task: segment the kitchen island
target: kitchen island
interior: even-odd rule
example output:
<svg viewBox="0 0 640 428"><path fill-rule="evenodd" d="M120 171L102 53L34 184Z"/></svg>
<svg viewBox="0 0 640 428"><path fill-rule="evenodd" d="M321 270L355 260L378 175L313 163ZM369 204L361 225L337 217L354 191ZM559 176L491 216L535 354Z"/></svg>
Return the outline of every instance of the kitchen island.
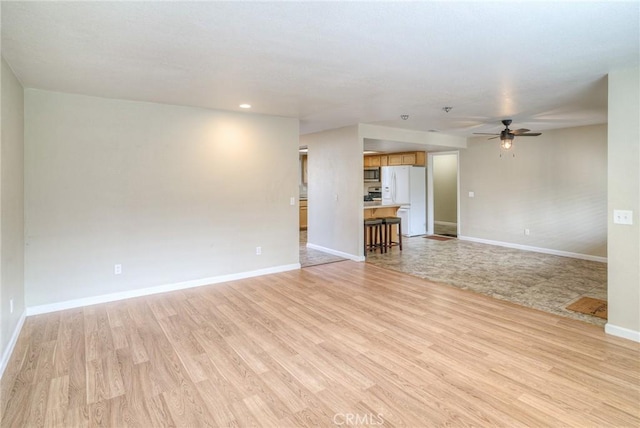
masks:
<svg viewBox="0 0 640 428"><path fill-rule="evenodd" d="M377 218L389 217L393 217L397 216L397 212L401 205L399 204L383 204L377 201L372 202L364 202L364 219Z"/></svg>

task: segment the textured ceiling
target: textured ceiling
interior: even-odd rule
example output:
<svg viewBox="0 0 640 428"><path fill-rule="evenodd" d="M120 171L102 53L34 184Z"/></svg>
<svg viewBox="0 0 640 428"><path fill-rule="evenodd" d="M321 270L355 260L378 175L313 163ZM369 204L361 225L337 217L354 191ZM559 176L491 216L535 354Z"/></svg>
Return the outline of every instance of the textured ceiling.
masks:
<svg viewBox="0 0 640 428"><path fill-rule="evenodd" d="M252 103L252 112L300 118L303 134L363 122L462 135L499 130L501 118L514 118L514 128L549 129L606 122L606 74L611 70L639 65L640 2L296 2L2 2L2 54L25 87L108 97L239 111L239 103ZM451 113L442 112L442 106L453 106ZM407 121L400 120L401 113L411 115Z"/></svg>

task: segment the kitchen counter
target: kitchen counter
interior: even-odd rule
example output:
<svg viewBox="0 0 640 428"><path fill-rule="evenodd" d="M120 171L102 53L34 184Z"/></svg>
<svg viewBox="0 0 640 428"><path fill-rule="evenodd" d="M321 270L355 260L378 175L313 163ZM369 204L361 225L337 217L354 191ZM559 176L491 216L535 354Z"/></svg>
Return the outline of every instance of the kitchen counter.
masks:
<svg viewBox="0 0 640 428"><path fill-rule="evenodd" d="M364 202L364 218L367 219L374 218L393 217L397 216L397 210L403 205L397 204L383 204L377 200L372 202Z"/></svg>
<svg viewBox="0 0 640 428"><path fill-rule="evenodd" d="M365 210L370 209L391 208L398 208L402 206L404 206L400 204L384 204L379 201L375 201L371 202L364 202L364 207L363 207ZM404 205L408 205L409 204L404 204Z"/></svg>

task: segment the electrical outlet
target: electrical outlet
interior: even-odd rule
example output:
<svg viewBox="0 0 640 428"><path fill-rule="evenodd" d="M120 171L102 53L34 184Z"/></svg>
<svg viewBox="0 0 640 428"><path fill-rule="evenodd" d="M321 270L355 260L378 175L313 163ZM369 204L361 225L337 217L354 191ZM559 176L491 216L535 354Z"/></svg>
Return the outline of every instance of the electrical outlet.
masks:
<svg viewBox="0 0 640 428"><path fill-rule="evenodd" d="M633 212L629 210L614 210L613 215L613 220L614 224L619 224L632 225L633 223L632 216L633 218Z"/></svg>
<svg viewBox="0 0 640 428"><path fill-rule="evenodd" d="M12 299L9 300L10 313L13 313L14 309L14 300Z"/></svg>
<svg viewBox="0 0 640 428"><path fill-rule="evenodd" d="M122 265L120 264L115 264L114 267L114 273L115 275L119 275L122 274Z"/></svg>
<svg viewBox="0 0 640 428"><path fill-rule="evenodd" d="M530 229L526 228L524 230L524 235L529 236L530 234Z"/></svg>
<svg viewBox="0 0 640 428"><path fill-rule="evenodd" d="M295 197L291 197L290 200L290 205L293 206L295 205Z"/></svg>
<svg viewBox="0 0 640 428"><path fill-rule="evenodd" d="M262 251L261 247L259 246L257 247L256 248L256 255L261 255Z"/></svg>
<svg viewBox="0 0 640 428"><path fill-rule="evenodd" d="M475 196L475 192L471 191L469 192L468 193L468 197L470 198L474 198Z"/></svg>

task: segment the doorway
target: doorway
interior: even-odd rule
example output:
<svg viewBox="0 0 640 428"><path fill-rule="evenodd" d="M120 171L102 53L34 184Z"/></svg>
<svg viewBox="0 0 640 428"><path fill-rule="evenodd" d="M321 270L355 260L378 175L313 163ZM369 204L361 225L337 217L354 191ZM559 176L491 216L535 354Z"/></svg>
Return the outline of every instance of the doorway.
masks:
<svg viewBox="0 0 640 428"><path fill-rule="evenodd" d="M453 237L458 236L460 226L459 205L459 151L428 153L428 172L427 176L428 198L427 233L431 235L439 235Z"/></svg>

